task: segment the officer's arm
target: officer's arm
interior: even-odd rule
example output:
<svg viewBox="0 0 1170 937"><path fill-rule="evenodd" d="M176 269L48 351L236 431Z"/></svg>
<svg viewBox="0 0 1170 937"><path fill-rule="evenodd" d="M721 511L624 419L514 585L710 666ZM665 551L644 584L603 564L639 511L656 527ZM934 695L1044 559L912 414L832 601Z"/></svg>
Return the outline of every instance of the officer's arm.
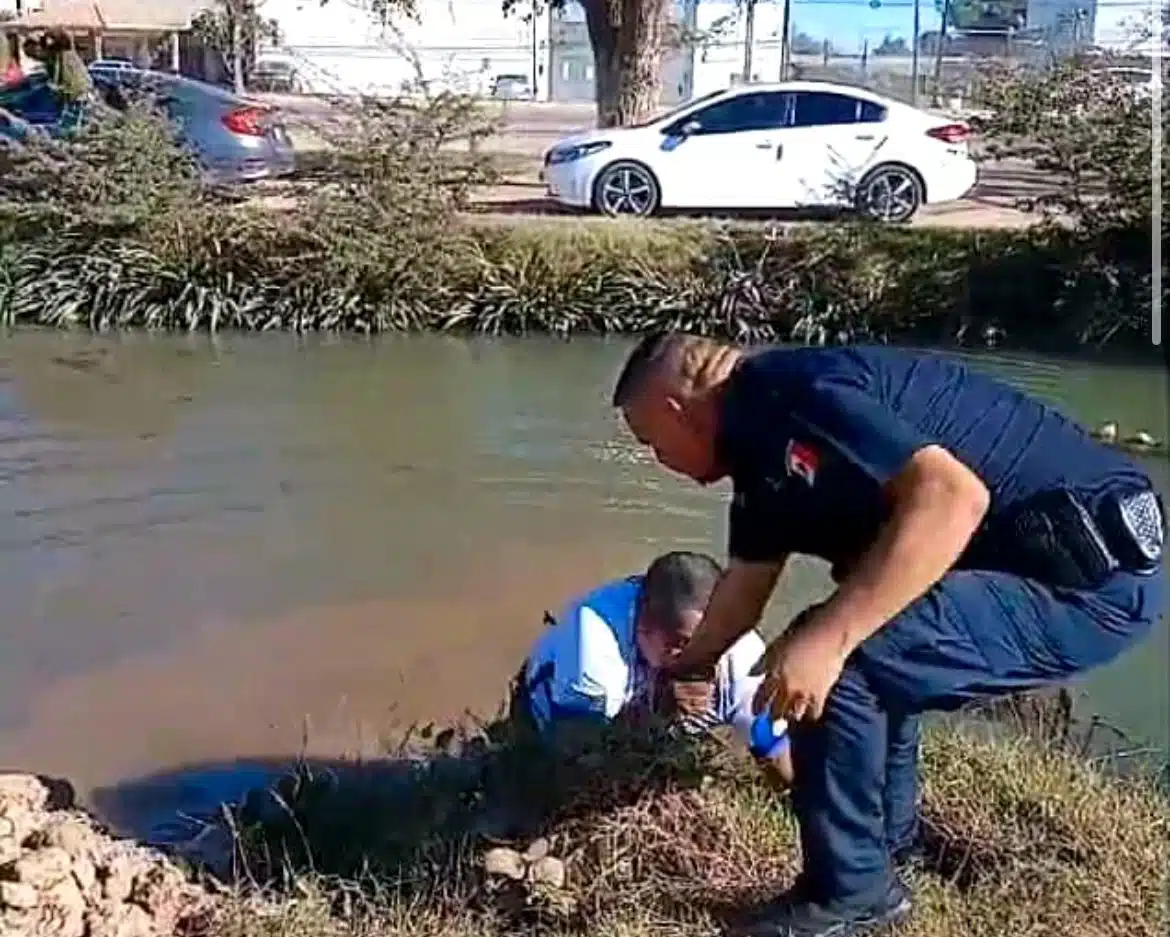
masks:
<svg viewBox="0 0 1170 937"><path fill-rule="evenodd" d="M704 617L690 640L672 664L670 669L677 675L693 671L708 673L724 653L742 636L758 624L786 563L788 554L783 517L784 510L779 493L766 485L738 486L729 513L729 563L711 595Z"/></svg>
<svg viewBox="0 0 1170 937"><path fill-rule="evenodd" d="M869 395L851 388L826 386L816 388L795 414L814 440L819 439L880 484L890 503L890 516L872 545L861 556L830 599L811 618L812 626L835 640L842 658L937 583L960 557L985 515L991 495L981 479L947 450L928 438Z"/></svg>

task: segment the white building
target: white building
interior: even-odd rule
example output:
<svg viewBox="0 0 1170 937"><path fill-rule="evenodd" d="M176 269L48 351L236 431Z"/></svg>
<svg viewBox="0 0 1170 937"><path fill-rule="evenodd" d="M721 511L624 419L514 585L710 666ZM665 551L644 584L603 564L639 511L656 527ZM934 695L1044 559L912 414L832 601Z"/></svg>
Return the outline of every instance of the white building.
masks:
<svg viewBox="0 0 1170 937"><path fill-rule="evenodd" d="M304 90L312 92L354 92L395 94L419 80L464 92L485 92L496 75L537 75L537 90L547 83L548 21L546 14L529 23L521 14L504 17L500 3L489 0L420 0L419 22L399 18L383 27L370 11L368 3L352 0L264 0L259 13L278 22L285 52L296 62Z"/></svg>
<svg viewBox="0 0 1170 937"><path fill-rule="evenodd" d="M486 92L496 75L521 75L533 85L538 99L591 100L593 95L592 57L579 7L550 16L544 3L535 19L518 12L505 17L497 0L421 0L419 21L397 19L383 27L360 0L265 0L259 11L279 24L284 48L265 55L290 58L296 63L304 91L394 94L421 79L434 86L469 92ZM692 18L691 26L702 38L695 48L672 53L665 96L669 99L701 94L740 79L744 63L745 23L735 0L681 0L678 15ZM752 65L753 77L762 80L779 77L782 3L759 3L756 8Z"/></svg>
<svg viewBox="0 0 1170 937"><path fill-rule="evenodd" d="M1134 51L1147 31L1155 5L1138 3L1131 0L1028 0L1026 18L1026 31L1040 35L1052 48L1093 47L1121 53Z"/></svg>
<svg viewBox="0 0 1170 937"><path fill-rule="evenodd" d="M366 0L264 0L260 13L279 22L285 48L280 53L295 61L303 89L310 92L351 92L396 94L421 80L432 87L484 94L498 76L517 76L534 89L537 100L592 101L594 96L593 60L581 8L575 4L550 16L546 3L539 3L537 17L524 17L524 0L518 12L505 17L499 0L420 0L418 22L399 18L383 27L371 13ZM664 65L663 97L667 103L703 93L743 80L747 29L742 4L732 0L675 0L675 15L697 38L696 44L671 51ZM1096 45L1117 49L1132 42L1136 18L1143 12L1128 0L1027 0L1026 33L1043 36L1045 45ZM783 3L760 0L755 6L750 80L776 80L780 73ZM874 60L873 67L894 68L898 63Z"/></svg>

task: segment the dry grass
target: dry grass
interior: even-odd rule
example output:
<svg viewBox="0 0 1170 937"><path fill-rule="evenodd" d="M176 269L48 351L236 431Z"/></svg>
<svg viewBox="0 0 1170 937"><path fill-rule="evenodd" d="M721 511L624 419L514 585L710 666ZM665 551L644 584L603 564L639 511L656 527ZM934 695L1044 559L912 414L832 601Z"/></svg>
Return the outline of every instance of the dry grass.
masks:
<svg viewBox="0 0 1170 937"><path fill-rule="evenodd" d="M785 799L769 792L750 764L715 740L697 745L610 735L547 759L499 740L477 742L484 771L461 775L434 773L417 762L412 783L389 782L385 768L355 767L353 775L284 787L279 815L241 826L239 842L251 871L280 890L258 895L255 885L235 892L214 924L215 937L422 937L499 937L516 934L704 937L789 884L796 869L796 826ZM917 898L915 915L902 931L908 937L1016 937L1059 933L1066 937L1154 937L1168 933L1165 878L1170 859L1170 802L1147 781L1109 778L1083 760L1023 741L992 740L944 727L929 733L924 756L927 856L908 873ZM485 850L504 841L522 851L537 838L568 871L563 889L488 877L482 869Z"/></svg>

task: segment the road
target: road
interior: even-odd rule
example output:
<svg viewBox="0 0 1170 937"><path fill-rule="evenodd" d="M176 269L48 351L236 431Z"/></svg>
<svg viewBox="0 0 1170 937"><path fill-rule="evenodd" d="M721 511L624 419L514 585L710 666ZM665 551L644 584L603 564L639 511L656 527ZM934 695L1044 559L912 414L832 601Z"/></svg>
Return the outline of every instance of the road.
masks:
<svg viewBox="0 0 1170 937"><path fill-rule="evenodd" d="M508 102L500 106L501 132L485 143L485 149L507 157L508 170L504 183L481 192L474 207L482 214L505 216L576 216L547 199L538 177L542 153L564 136L593 126L594 107L587 104ZM1020 228L1035 222L1035 217L1015 208L1017 199L1036 196L1052 186L1041 173L1020 162L983 162L980 168L980 181L970 196L958 202L924 207L913 223L925 227L979 227ZM286 95L261 95L285 112L291 124L305 134L337 117L337 110L325 99Z"/></svg>

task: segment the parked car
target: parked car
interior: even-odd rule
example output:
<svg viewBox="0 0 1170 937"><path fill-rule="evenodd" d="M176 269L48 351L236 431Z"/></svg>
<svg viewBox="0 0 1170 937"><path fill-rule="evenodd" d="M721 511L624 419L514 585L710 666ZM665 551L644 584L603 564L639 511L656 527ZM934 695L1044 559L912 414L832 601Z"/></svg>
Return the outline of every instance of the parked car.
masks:
<svg viewBox="0 0 1170 937"><path fill-rule="evenodd" d="M491 86L490 93L493 98L505 100L530 100L533 96L533 90L528 77L520 74L501 74L494 77Z"/></svg>
<svg viewBox="0 0 1170 937"><path fill-rule="evenodd" d="M293 62L280 59L271 59L262 59L257 62L252 72L249 83L252 88L257 91L281 93L295 93L298 89L298 76L296 66Z"/></svg>
<svg viewBox="0 0 1170 937"><path fill-rule="evenodd" d="M90 64L90 68L107 69L122 69L137 70L137 67L131 59L123 57L110 57L97 60Z"/></svg>
<svg viewBox="0 0 1170 937"><path fill-rule="evenodd" d="M93 65L89 70L97 93L110 105L122 109L136 92L156 100L175 124L181 140L189 146L200 162L209 181L218 183L250 181L287 175L294 170L294 151L286 129L276 112L203 82L174 75L118 66L110 67ZM30 126L57 135L67 132L74 120L42 73L28 76L20 82L0 89L0 107L28 125L24 128L7 121L0 125L0 134L20 137Z"/></svg>
<svg viewBox="0 0 1170 937"><path fill-rule="evenodd" d="M687 102L639 126L583 132L561 141L546 153L542 172L549 196L560 203L612 215L648 216L662 208L701 209L788 209L850 207L879 220L896 223L909 220L922 205L959 200L975 186L978 171L969 151L970 129L966 124L939 117L857 87L826 82L798 81L775 84L748 84L718 91Z"/></svg>

